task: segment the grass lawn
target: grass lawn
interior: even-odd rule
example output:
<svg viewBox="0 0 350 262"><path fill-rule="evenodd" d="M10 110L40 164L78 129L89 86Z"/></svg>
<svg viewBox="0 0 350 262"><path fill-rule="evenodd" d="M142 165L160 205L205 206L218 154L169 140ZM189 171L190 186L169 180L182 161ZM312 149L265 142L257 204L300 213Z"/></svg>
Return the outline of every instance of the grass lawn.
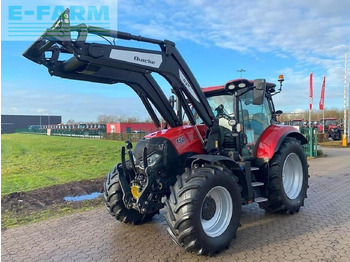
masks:
<svg viewBox="0 0 350 262"><path fill-rule="evenodd" d="M64 183L102 177L106 175L113 167L116 163L120 162L120 148L125 142L65 137L39 135L21 134L6 134L1 136L1 195L8 194L13 192L26 191Z"/></svg>

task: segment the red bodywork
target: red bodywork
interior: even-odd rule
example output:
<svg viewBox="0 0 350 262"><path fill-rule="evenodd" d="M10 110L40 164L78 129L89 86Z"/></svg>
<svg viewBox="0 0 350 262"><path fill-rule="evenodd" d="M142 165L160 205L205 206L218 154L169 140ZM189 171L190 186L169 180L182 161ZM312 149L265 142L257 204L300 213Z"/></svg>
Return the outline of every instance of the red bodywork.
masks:
<svg viewBox="0 0 350 262"><path fill-rule="evenodd" d="M256 149L255 156L257 158L266 159L268 160L272 158L274 154L278 149L279 148L280 144L286 136L291 134L295 134L296 138L302 138L299 136L302 136L298 131L297 129L291 126L274 125L270 125L264 132L261 136L259 140L259 142ZM300 141L304 144L306 139L304 137L305 141Z"/></svg>
<svg viewBox="0 0 350 262"><path fill-rule="evenodd" d="M205 93L213 91L224 90L225 88L225 86L211 86L213 87L208 87L202 88L202 91Z"/></svg>
<svg viewBox="0 0 350 262"><path fill-rule="evenodd" d="M185 153L189 153L204 154L203 144L199 138L194 126L188 125L177 127L169 129L166 129L146 135L145 138L163 137L171 141L176 149L178 154L181 155ZM207 131L208 127L204 125L197 125L199 131L203 139L205 136L205 132Z"/></svg>

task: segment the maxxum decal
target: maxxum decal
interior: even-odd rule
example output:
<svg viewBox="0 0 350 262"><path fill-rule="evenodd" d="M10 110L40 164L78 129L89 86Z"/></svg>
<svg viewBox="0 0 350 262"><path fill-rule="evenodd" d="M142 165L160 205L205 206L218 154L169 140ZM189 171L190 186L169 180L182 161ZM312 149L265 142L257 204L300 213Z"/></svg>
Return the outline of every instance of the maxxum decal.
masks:
<svg viewBox="0 0 350 262"><path fill-rule="evenodd" d="M192 96L197 102L201 102L200 101L198 97L190 83L189 83L187 79L184 75L180 69L179 70L179 77L184 85L185 85L189 92Z"/></svg>

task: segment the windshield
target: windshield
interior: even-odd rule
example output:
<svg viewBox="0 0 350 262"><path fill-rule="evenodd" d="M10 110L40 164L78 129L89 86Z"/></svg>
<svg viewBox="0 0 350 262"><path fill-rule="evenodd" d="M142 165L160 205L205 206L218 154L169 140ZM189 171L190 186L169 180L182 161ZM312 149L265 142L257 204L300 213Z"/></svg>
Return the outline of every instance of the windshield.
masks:
<svg viewBox="0 0 350 262"><path fill-rule="evenodd" d="M215 116L218 117L220 114L233 115L234 111L234 100L232 95L218 95L220 96L216 96L208 97L207 99L212 110Z"/></svg>

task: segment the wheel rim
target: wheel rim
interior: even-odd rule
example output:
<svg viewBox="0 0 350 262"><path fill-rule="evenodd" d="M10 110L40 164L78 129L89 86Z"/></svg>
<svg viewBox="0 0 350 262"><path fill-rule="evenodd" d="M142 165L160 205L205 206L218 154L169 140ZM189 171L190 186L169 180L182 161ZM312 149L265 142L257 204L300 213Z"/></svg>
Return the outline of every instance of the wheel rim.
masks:
<svg viewBox="0 0 350 262"><path fill-rule="evenodd" d="M206 195L202 204L201 211L201 224L204 231L208 236L212 237L216 237L222 235L226 230L230 223L232 217L233 211L233 206L232 199L230 194L226 188L220 186L216 186L209 191Z"/></svg>
<svg viewBox="0 0 350 262"><path fill-rule="evenodd" d="M294 153L290 153L287 157L284 162L283 166L283 170L282 177L284 190L288 198L293 199L297 198L299 195L302 188L303 180L303 170L301 161L298 155Z"/></svg>

